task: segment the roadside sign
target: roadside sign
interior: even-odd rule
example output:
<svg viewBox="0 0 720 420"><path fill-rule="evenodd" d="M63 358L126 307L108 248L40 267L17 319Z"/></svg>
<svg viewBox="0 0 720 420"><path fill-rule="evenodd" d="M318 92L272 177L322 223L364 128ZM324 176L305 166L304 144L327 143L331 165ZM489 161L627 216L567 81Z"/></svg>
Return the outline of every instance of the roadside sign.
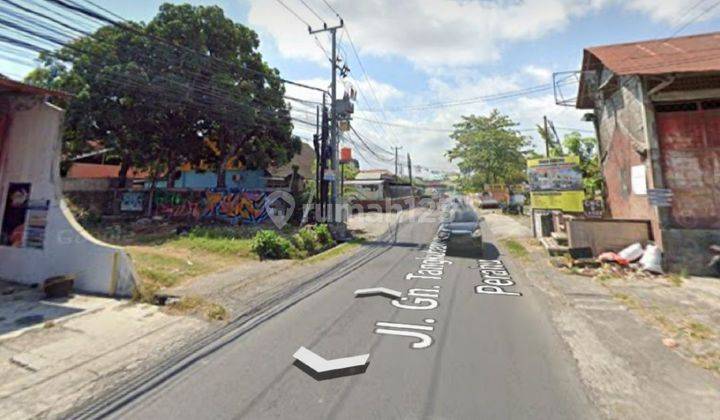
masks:
<svg viewBox="0 0 720 420"><path fill-rule="evenodd" d="M649 189L647 193L648 193L648 199L651 206L658 207L672 207L673 194L672 190L668 189Z"/></svg>

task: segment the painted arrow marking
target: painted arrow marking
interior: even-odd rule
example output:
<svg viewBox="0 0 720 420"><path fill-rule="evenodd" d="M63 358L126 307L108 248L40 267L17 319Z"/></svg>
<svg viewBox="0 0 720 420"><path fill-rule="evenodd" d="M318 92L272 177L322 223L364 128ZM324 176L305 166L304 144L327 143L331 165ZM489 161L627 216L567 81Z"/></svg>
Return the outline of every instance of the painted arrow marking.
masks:
<svg viewBox="0 0 720 420"><path fill-rule="evenodd" d="M359 289L354 292L356 297L370 296L375 295L383 295L389 297L398 298L402 298L402 292L387 288L383 287L375 287L377 288Z"/></svg>
<svg viewBox="0 0 720 420"><path fill-rule="evenodd" d="M300 347L293 356L295 359L304 364L318 373L324 373L347 369L363 366L368 363L369 354L365 354L356 356L336 359L332 360L328 360L318 355L304 347Z"/></svg>

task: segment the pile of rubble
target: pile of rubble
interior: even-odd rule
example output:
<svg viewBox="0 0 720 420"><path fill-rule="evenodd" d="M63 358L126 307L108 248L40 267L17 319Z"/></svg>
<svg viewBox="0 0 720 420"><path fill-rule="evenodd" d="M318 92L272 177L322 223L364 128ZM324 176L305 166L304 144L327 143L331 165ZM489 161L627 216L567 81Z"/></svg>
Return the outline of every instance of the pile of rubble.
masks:
<svg viewBox="0 0 720 420"><path fill-rule="evenodd" d="M551 264L569 273L598 278L617 278L640 277L647 278L663 274L661 266L661 252L654 244L648 244L645 248L638 242L627 247L618 253L610 252L601 253L597 258L573 258L569 255L552 259Z"/></svg>

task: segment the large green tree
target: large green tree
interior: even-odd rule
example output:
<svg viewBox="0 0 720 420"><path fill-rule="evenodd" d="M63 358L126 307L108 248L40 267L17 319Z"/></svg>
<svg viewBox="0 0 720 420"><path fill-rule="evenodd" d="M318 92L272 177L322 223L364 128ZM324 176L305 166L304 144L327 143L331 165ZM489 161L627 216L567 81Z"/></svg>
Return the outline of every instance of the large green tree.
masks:
<svg viewBox="0 0 720 420"><path fill-rule="evenodd" d="M26 80L34 84L67 91L75 95L64 104L67 108L64 142L66 155L71 156L76 153L87 151L88 140L98 140L103 147L113 148L122 160L121 178L125 175L130 165L146 167L152 154L150 143L144 140L153 125L149 118L153 98L142 86L149 82L148 75L139 59L139 52L147 50L147 40L133 32L109 26L101 28L92 35L80 38L55 52L40 54L44 65L29 74ZM142 31L144 27L133 24L133 30Z"/></svg>
<svg viewBox="0 0 720 420"><path fill-rule="evenodd" d="M69 91L75 95L67 104L66 149L68 155L82 149L89 139L102 141L103 146L113 148L122 161L121 177L132 166L150 169L152 174L172 174L177 166L185 162L198 163L203 160L217 169L219 187L224 187L224 171L228 162L237 159L250 168L264 168L271 164L285 164L299 149L301 141L293 136L289 110L283 98L284 86L278 77L278 71L265 64L258 50L259 42L255 32L226 18L220 7L163 4L155 18L147 24L102 27L92 35L80 38L56 52L43 55L44 65L29 75L28 80L36 84ZM216 146L208 149L206 140Z"/></svg>
<svg viewBox="0 0 720 420"><path fill-rule="evenodd" d="M586 195L590 198L594 198L596 192L602 188L602 175L599 167L597 147L597 140L593 137L584 137L578 132L572 132L565 135L563 142L564 147L567 149L569 154L578 156L580 159L580 168L583 174L583 179Z"/></svg>
<svg viewBox="0 0 720 420"><path fill-rule="evenodd" d="M456 161L461 173L460 183L462 188L469 191L479 191L483 189L485 184L511 184L523 181L525 177L526 161L522 151L529 145L529 141L516 130L517 124L497 110L493 110L488 116L463 116L462 121L454 126L454 131L450 136L455 142L454 147L446 153L450 161Z"/></svg>
<svg viewBox="0 0 720 420"><path fill-rule="evenodd" d="M202 159L213 166L217 175L217 188L225 187L225 174L228 163L239 162L249 169L265 168L271 164L280 165L288 162L294 154L300 151L300 140L293 136L289 109L284 99L285 89L277 71L264 62L259 51L259 39L254 31L225 17L223 10L215 6L211 7L163 4L159 13L148 25L149 33L160 38L176 40L183 48L170 49L158 47L157 55L170 54L173 61L182 63L183 71L190 76L187 80L187 96L200 107L201 133L212 143L212 147L204 147L202 153L193 157Z"/></svg>

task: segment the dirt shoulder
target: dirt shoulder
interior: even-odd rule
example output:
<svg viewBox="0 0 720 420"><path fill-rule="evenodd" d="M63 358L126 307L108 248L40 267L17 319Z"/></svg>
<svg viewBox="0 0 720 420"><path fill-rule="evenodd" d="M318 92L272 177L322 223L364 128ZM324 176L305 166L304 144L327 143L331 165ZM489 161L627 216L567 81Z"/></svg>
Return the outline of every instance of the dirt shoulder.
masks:
<svg viewBox="0 0 720 420"><path fill-rule="evenodd" d="M547 295L551 313L558 332L563 338L577 360L579 372L595 403L610 418L715 418L720 410L720 375L717 366L720 301L720 280L693 278L685 279L679 284L668 276L643 276L616 278L590 277L564 272L550 264L550 258L525 224L501 214L485 214L487 225L503 255L529 282Z"/></svg>

